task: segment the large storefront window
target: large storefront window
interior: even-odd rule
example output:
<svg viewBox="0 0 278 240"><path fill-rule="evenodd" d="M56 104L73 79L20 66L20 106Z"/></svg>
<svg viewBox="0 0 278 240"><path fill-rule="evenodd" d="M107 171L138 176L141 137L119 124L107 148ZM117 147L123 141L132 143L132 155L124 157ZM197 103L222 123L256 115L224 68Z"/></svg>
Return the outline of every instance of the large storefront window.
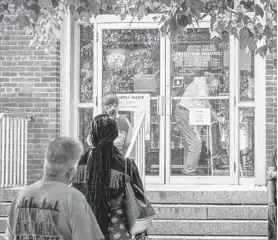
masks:
<svg viewBox="0 0 278 240"><path fill-rule="evenodd" d="M171 86L172 104L171 127L171 175L198 176L226 176L230 175L229 142L229 80L229 48L224 49L216 47L210 43L210 36L209 29L205 28L198 29L188 29L182 32L177 41L173 42L172 63L172 73Z"/></svg>

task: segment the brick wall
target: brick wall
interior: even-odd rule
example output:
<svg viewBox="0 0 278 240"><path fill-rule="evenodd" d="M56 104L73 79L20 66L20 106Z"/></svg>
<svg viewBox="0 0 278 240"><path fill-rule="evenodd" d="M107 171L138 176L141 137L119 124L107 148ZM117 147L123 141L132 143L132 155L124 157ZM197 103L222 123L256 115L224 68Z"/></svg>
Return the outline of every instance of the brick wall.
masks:
<svg viewBox="0 0 278 240"><path fill-rule="evenodd" d="M35 122L29 123L28 138L28 176L29 184L42 177L44 152L50 139L58 135L60 130L60 55L58 43L48 55L41 49L37 50L29 46L30 36L27 36L24 31L15 26L10 26L0 38L0 112L10 112L25 113L33 115Z"/></svg>
<svg viewBox="0 0 278 240"><path fill-rule="evenodd" d="M272 150L273 148L277 143L277 53L273 54L271 54L267 56L266 61L266 149L267 163L269 162L269 158Z"/></svg>

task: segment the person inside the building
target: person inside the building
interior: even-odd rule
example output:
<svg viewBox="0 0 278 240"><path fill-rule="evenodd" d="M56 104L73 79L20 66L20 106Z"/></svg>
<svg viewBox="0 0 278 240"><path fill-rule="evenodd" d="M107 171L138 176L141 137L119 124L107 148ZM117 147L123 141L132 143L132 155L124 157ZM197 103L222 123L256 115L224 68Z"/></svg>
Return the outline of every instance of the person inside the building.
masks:
<svg viewBox="0 0 278 240"><path fill-rule="evenodd" d="M131 237L127 229L126 214L124 205L125 187L125 158L113 144L114 140L118 137L118 131L116 123L108 114L102 114L95 117L93 121L90 136L92 146L92 150L87 163L87 189L86 198L94 213L104 235L106 240L114 240L118 239L125 240L131 240ZM127 171L132 183L138 186L143 192L143 185L138 170L134 161L132 161L131 169ZM147 233L144 233L136 235L136 239L144 240Z"/></svg>
<svg viewBox="0 0 278 240"><path fill-rule="evenodd" d="M69 137L58 137L50 142L46 151L45 158L43 179L25 188L17 193L11 205L5 237L6 240L23 239L42 239L85 240L105 240L96 219L90 207L82 193L75 189L69 186L75 174L78 162L83 151L82 144L78 141Z"/></svg>
<svg viewBox="0 0 278 240"><path fill-rule="evenodd" d="M118 136L116 140L115 138L114 144L120 151L123 155L124 155L131 141L132 135L132 126L128 119L124 116L119 114L119 100L116 94L109 94L104 97L103 102L103 113L104 113L108 114L111 118L115 120L117 125L118 131Z"/></svg>
<svg viewBox="0 0 278 240"><path fill-rule="evenodd" d="M267 178L268 204L268 239L271 240L277 240L277 146L273 149L270 160L270 164L267 173Z"/></svg>
<svg viewBox="0 0 278 240"><path fill-rule="evenodd" d="M175 113L177 124L186 143L188 148L188 152L184 151L184 168L182 172L187 175L194 175L196 172L202 149L202 143L200 135L197 126L191 125L189 123L189 111L191 107L199 107L195 105L196 98L201 97L207 97L218 90L220 82L219 76L212 74L208 72L204 72L204 77L195 77L193 81L187 86L180 101L177 106ZM220 122L223 122L223 117L219 116L216 112L212 106L209 101L205 100L199 101L196 102L202 102L202 107L210 108L211 112L212 118Z"/></svg>

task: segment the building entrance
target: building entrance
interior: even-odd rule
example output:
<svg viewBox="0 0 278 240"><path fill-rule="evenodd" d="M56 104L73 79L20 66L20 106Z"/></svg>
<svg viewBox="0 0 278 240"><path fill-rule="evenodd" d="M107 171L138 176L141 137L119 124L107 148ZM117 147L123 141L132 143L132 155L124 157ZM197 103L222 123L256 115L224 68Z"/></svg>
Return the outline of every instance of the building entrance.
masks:
<svg viewBox="0 0 278 240"><path fill-rule="evenodd" d="M254 58L253 53L247 53L241 50L236 40L226 35L230 40L227 46L221 46L217 47L210 43L210 35L208 22L201 23L198 28L186 28L176 39L162 34L159 29L159 24L154 22L151 18L140 22L128 22L115 23L110 16L110 20L102 20L88 27L78 25L76 29L80 34L80 69L79 76L80 102L78 106L79 110L79 137L85 141L92 116L103 112L102 105L103 98L109 94L116 94L119 100L119 114L127 118L134 129L142 113L146 113L145 122L145 169L146 183L153 184L221 184L254 183L256 166L255 144L256 140L254 135L255 121L255 81ZM236 60L240 58L245 63L240 66Z"/></svg>

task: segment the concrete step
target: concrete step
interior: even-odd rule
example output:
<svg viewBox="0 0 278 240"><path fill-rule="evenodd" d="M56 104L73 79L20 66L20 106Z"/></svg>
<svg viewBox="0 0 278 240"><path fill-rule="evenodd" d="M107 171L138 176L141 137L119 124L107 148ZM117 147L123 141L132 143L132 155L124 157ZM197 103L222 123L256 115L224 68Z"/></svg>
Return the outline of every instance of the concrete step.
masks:
<svg viewBox="0 0 278 240"><path fill-rule="evenodd" d="M10 203L0 203L0 217L4 217L8 216L10 207Z"/></svg>
<svg viewBox="0 0 278 240"><path fill-rule="evenodd" d="M154 220L152 225L149 230L149 234L156 235L174 235L203 236L267 236L267 221L261 220L199 220Z"/></svg>
<svg viewBox="0 0 278 240"><path fill-rule="evenodd" d="M0 217L0 234L5 232L7 224L7 217Z"/></svg>
<svg viewBox="0 0 278 240"><path fill-rule="evenodd" d="M265 237L251 236L246 237L242 236L171 236L153 235L149 235L149 240L266 240L269 238ZM1 240L1 237L0 239Z"/></svg>
<svg viewBox="0 0 278 240"><path fill-rule="evenodd" d="M224 220L226 221L220 220L154 220L152 225L149 230L149 234L154 235L166 235L171 236L175 235L202 236L267 236L267 221L259 220L254 221L246 220ZM7 218L0 218L0 233L4 233L6 228Z"/></svg>
<svg viewBox="0 0 278 240"><path fill-rule="evenodd" d="M147 195L150 201L155 204L207 204L214 205L212 204L237 205L245 204L248 205L263 205L267 204L267 195L266 191L232 191L228 190L218 191L214 191L210 190L210 186L207 186L207 190L183 191L148 191Z"/></svg>
<svg viewBox="0 0 278 240"><path fill-rule="evenodd" d="M156 219L153 222L153 226L149 228L150 240L180 240L184 239L193 240L197 239L208 240L232 240L244 240L251 239L263 240L267 234L267 195L265 190L258 190L258 188L251 190L239 191L227 189L218 190L216 189L210 190L210 186L201 190L197 187L192 190L159 191L153 190L147 192L147 196L152 203L157 213ZM0 191L0 234L4 232L6 227L6 216L8 215L10 203L19 189L5 189Z"/></svg>
<svg viewBox="0 0 278 240"><path fill-rule="evenodd" d="M205 219L210 220L237 220L235 219L244 220L267 220L267 205L234 205L230 206L222 205L180 205L176 204L172 205L166 204L153 204L157 215L156 216L157 219L163 219L168 220L166 219L194 220L192 219L201 220Z"/></svg>
<svg viewBox="0 0 278 240"><path fill-rule="evenodd" d="M0 192L0 203L3 202L11 202L14 198L16 194L19 190L22 190L19 188L8 188L6 189L1 189Z"/></svg>
<svg viewBox="0 0 278 240"><path fill-rule="evenodd" d="M267 206L261 205L235 205L231 206L219 205L178 205L154 204L153 206L156 212L156 219L160 219L189 220L194 220L192 219L201 220L236 220L236 219L243 220L267 220ZM0 217L8 216L10 205L10 203L0 203Z"/></svg>
<svg viewBox="0 0 278 240"><path fill-rule="evenodd" d="M214 205L212 204L237 205L245 204L248 205L263 205L267 204L267 194L265 188L255 188L251 190L240 191L230 190L229 188L222 190L210 190L211 186L207 186L207 187L201 190L198 188L192 190L186 190L174 191L146 191L147 196L152 203L163 204L207 204ZM4 189L0 191L0 202L11 202L15 195L20 189Z"/></svg>
<svg viewBox="0 0 278 240"><path fill-rule="evenodd" d="M159 236L149 235L149 240L265 240L269 239L266 237L248 236L250 237L238 236L215 236L211 237L207 236ZM0 240L4 240L4 235L1 235L0 233Z"/></svg>

